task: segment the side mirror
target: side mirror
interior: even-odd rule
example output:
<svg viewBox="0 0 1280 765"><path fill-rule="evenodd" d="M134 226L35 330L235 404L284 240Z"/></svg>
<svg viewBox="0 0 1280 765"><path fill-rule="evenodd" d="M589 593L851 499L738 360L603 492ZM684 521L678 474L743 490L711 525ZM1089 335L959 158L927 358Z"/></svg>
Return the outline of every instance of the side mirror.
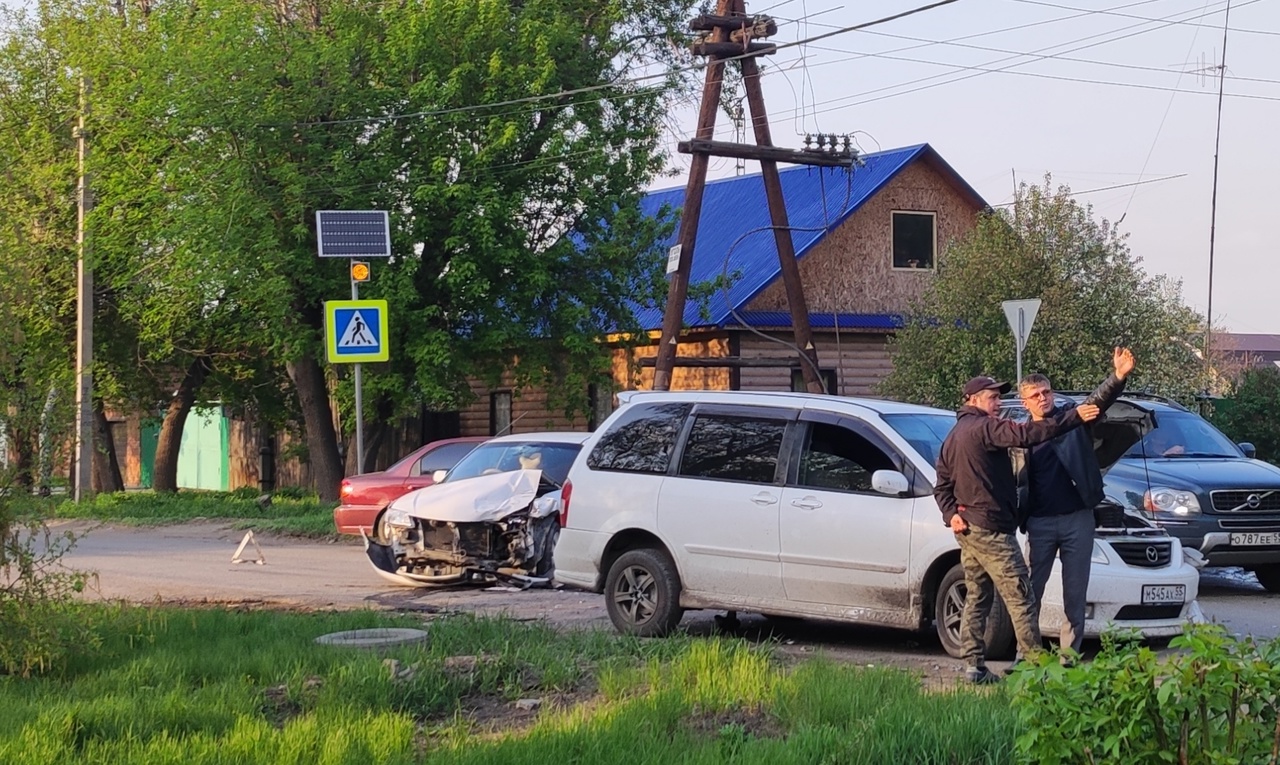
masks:
<svg viewBox="0 0 1280 765"><path fill-rule="evenodd" d="M876 492L892 496L902 496L910 491L910 483L904 474L896 470L878 470L873 473L871 481L872 487Z"/></svg>
<svg viewBox="0 0 1280 765"><path fill-rule="evenodd" d="M443 481L446 476L448 471L444 469L438 469L431 474L431 476L433 483L439 483Z"/></svg>
<svg viewBox="0 0 1280 765"><path fill-rule="evenodd" d="M1256 457L1256 448L1254 444L1250 442L1242 442L1237 444L1244 454L1246 458L1253 459Z"/></svg>

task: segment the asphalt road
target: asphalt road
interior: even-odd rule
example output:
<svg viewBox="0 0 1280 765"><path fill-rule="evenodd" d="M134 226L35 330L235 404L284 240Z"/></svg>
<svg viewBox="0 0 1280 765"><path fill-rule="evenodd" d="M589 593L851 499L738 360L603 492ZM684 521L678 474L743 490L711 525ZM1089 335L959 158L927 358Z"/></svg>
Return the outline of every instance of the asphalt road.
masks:
<svg viewBox="0 0 1280 765"><path fill-rule="evenodd" d="M232 563L232 557L245 534L221 523L197 523L149 529L67 522L58 525L82 536L65 562L73 568L97 573L95 593L105 598L135 602L230 603L306 609L385 608L424 612L461 611L483 614L503 614L519 620L546 620L565 627L609 627L601 595L565 589L515 591L504 587L419 590L390 586L374 574L358 542L321 543L276 536L256 536L263 564L248 562L260 556L252 543L242 553L247 562ZM801 654L819 651L857 663L902 665L942 673L961 672L961 665L946 655L931 635L837 624L774 620L744 616L740 632L750 637L775 639L786 652ZM1225 624L1235 633L1270 638L1280 636L1280 595L1267 593L1251 575L1238 569L1210 569L1201 575L1200 604L1208 618ZM717 628L713 613L695 612L686 616L685 625L693 632L709 632Z"/></svg>

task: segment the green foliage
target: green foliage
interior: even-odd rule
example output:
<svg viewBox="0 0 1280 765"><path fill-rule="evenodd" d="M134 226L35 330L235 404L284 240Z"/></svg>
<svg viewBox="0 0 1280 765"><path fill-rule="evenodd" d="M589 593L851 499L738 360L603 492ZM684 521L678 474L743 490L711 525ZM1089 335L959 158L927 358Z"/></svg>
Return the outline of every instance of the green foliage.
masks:
<svg viewBox="0 0 1280 765"><path fill-rule="evenodd" d="M1245 368L1235 381L1228 399L1215 407L1213 422L1235 442L1252 442L1257 450L1257 458L1280 465L1280 369L1274 366Z"/></svg>
<svg viewBox="0 0 1280 765"><path fill-rule="evenodd" d="M74 653L92 649L96 642L91 615L75 600L89 582L88 575L62 566L61 560L74 545L77 538L69 532L55 533L45 526L42 517L18 514L10 501L10 488L8 482L0 482L0 674L28 675L60 669Z"/></svg>
<svg viewBox="0 0 1280 765"><path fill-rule="evenodd" d="M306 614L127 608L106 611L101 654L76 660L60 677L0 683L0 760L9 765L57 765L90 761L120 763L383 763L446 762L467 765L540 762L717 763L838 763L850 765L889 763L1011 763L1014 716L1003 693L921 692L919 678L897 670L871 670L818 661L787 669L764 649L734 639L678 637L646 641L599 631L557 631L546 625L445 615L426 621L369 612ZM331 632L371 627L416 627L429 631L428 642L378 652L317 646L314 637ZM533 715L512 710L515 699L544 699L542 709Z"/></svg>
<svg viewBox="0 0 1280 765"><path fill-rule="evenodd" d="M950 243L940 257L937 279L912 309L906 326L893 337L894 369L881 385L881 392L894 398L948 407L958 406L963 381L976 374L989 374L1008 381L1016 375L1014 342L1000 303L1005 300L1039 297L1043 302L1023 354L1023 373L1046 373L1058 390L1091 390L1110 372L1113 346L1131 346L1139 364L1128 387L1187 399L1207 385L1193 342L1203 335L1203 320L1182 303L1180 284L1163 276L1148 276L1113 224L1095 219L1091 208L1076 201L1066 187L1051 188L1047 177L1044 186L1021 185L1012 208L981 216L975 228L959 241Z"/></svg>
<svg viewBox="0 0 1280 765"><path fill-rule="evenodd" d="M1275 762L1274 745L1280 724L1280 640L1260 643L1251 638L1237 639L1217 625L1195 625L1170 643L1175 652L1164 658L1135 641L1111 638L1093 661L1063 668L1055 656L1046 656L1014 679L1014 707L1025 730L1017 739L1018 753L1029 761L1043 764L1097 762L1205 764Z"/></svg>
<svg viewBox="0 0 1280 765"><path fill-rule="evenodd" d="M261 492L240 490L229 492L183 491L176 493L133 492L96 495L79 503L65 499L28 497L14 500L20 507L52 517L96 520L143 525L176 523L198 519L213 520L237 520L242 527L291 533L309 536L326 536L334 533L332 512L337 503L322 501L314 494L283 487L266 506L257 503Z"/></svg>

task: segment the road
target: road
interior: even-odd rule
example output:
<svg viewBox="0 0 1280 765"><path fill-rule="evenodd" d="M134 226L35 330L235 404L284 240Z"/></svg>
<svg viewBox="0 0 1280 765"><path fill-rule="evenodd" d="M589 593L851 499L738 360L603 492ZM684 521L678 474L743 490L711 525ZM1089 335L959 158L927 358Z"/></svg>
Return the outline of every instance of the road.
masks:
<svg viewBox="0 0 1280 765"><path fill-rule="evenodd" d="M264 564L230 562L245 533L222 523L202 522L146 529L76 522L61 522L57 527L83 536L65 562L75 569L97 572L96 592L105 598L135 602L232 603L304 609L373 608L428 612L461 611L485 615L504 614L519 620L544 619L563 627L609 627L602 596L568 589L515 591L509 588L458 588L442 590L415 590L389 586L374 574L359 543L348 541L327 543L264 535L257 538ZM859 663L904 666L942 674L961 673L963 666L945 654L932 636L894 630L825 623L769 620L757 616L743 618L741 632L750 638L775 638L783 652L800 655L820 651L834 658ZM1207 617L1227 625L1235 633L1270 638L1280 635L1280 595L1267 593L1251 575L1237 569L1209 569L1202 576L1199 601ZM686 615L685 626L695 633L708 633L716 628L712 614L697 612ZM259 557L254 545L247 545L242 557L250 561Z"/></svg>

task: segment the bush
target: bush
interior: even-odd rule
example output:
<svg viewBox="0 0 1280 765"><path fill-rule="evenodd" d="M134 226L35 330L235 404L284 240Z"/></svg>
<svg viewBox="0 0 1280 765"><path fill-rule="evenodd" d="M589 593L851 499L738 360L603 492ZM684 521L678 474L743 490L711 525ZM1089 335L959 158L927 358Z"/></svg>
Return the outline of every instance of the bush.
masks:
<svg viewBox="0 0 1280 765"><path fill-rule="evenodd" d="M7 482L0 482L0 673L28 675L60 667L73 650L96 646L97 638L76 597L88 584L88 575L61 567L61 558L74 546L76 539L70 532L53 533L38 515L19 516L14 509Z"/></svg>
<svg viewBox="0 0 1280 765"><path fill-rule="evenodd" d="M1215 424L1235 442L1252 442L1257 450L1257 458L1280 465L1280 370L1273 366L1247 368L1236 381L1230 401L1226 402L1217 409L1213 418Z"/></svg>
<svg viewBox="0 0 1280 765"><path fill-rule="evenodd" d="M1046 656L1013 679L1014 705L1025 732L1017 738L1017 750L1024 758L1041 764L1122 762L1134 765L1149 763L1211 764L1276 762L1276 749L1280 734L1280 641L1258 642L1251 638L1235 639L1221 625L1195 625L1169 644L1178 651L1164 659L1135 640L1109 637L1094 661L1068 668L1059 665L1056 656Z"/></svg>

